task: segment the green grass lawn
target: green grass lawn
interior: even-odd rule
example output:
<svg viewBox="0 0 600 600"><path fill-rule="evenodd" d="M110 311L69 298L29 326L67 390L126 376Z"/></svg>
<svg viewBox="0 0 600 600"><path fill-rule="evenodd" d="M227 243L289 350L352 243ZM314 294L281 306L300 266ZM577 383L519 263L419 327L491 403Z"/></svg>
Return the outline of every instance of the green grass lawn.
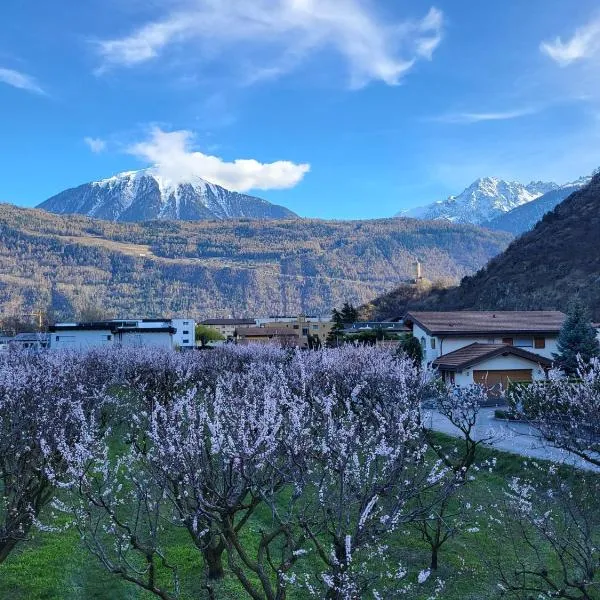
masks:
<svg viewBox="0 0 600 600"><path fill-rule="evenodd" d="M86 550L75 529L60 532L34 532L32 539L18 547L0 567L0 600L143 600L155 597L106 572L97 559ZM487 509L502 499L507 482L512 476L522 474L524 459L514 455L482 449L482 457L495 457L498 463L492 472L482 471L471 485L469 500L473 506L481 505L483 509L478 532L464 533L448 542L442 549L438 573L422 586L422 599L428 598L435 586L435 577L439 576L446 583L442 597L446 600L480 600L498 597L497 577L489 565L497 554L505 550L500 542L502 524L489 524L484 514ZM167 552L171 560L177 564L182 587L182 600L188 600L204 598L201 557L184 530L174 530L167 542ZM409 567L411 577L429 565L429 552L415 531L398 531L395 537L394 548L398 561ZM233 577L227 577L218 587L216 597L220 600L242 599L247 597ZM268 513L258 511L247 533L248 544L262 522L268 524ZM301 593L289 593L290 599L308 597Z"/></svg>

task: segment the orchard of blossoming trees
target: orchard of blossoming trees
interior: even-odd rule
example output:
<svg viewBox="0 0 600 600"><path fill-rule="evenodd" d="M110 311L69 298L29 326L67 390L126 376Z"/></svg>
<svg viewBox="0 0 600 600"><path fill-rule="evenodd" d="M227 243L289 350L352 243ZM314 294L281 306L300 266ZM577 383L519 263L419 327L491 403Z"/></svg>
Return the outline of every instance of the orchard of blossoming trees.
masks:
<svg viewBox="0 0 600 600"><path fill-rule="evenodd" d="M571 480L566 469L556 468L550 477L506 481L505 495L483 511L470 496L473 484L494 462L479 456L482 440L472 437L483 389L447 390L407 359L376 348L351 347L301 352L259 346L233 347L186 354L145 349L66 353L10 354L0 357L0 581L3 566L41 530L57 536L76 528L87 550L106 571L156 597L170 600L182 597L181 568L169 542L175 532L182 532L203 574L194 597L219 598L219 580L233 578L241 595L257 600L422 597L422 583L434 581L427 597L444 597L444 583L437 574L445 542L496 520L506 524L506 538L516 549L514 562L490 565L497 573L498 593L545 598L598 598L598 482L591 474ZM566 415L583 423L573 447L593 462L597 448L587 415L598 408L599 367L595 364L576 382L554 378L550 386L532 388L538 403L542 394L559 398ZM425 428L422 401L437 401L439 410L454 423L463 436L450 443ZM398 556L396 549L415 535L430 549L429 564ZM528 543L538 550L539 561L525 564L517 549ZM564 421L554 433L564 439Z"/></svg>

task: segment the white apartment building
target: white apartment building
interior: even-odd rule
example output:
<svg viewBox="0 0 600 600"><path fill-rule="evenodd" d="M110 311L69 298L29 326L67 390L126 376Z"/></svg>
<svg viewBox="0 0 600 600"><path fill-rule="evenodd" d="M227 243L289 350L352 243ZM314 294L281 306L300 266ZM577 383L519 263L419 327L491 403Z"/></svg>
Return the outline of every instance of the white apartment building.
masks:
<svg viewBox="0 0 600 600"><path fill-rule="evenodd" d="M133 319L131 320L113 320L84 323L60 323L50 327L50 349L68 349L83 350L106 346L160 347L173 349L178 348L195 348L195 321L191 319Z"/></svg>

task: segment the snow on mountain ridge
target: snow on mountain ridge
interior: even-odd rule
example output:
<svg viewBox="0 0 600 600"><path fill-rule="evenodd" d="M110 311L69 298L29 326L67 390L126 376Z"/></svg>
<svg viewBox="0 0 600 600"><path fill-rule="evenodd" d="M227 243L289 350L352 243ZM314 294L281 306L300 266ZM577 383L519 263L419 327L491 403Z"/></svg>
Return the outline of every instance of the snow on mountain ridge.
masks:
<svg viewBox="0 0 600 600"><path fill-rule="evenodd" d="M479 224L529 202L558 187L555 183L539 182L532 182L526 185L513 181L507 181L494 177L484 177L475 181L460 194L425 206L404 211L399 215L425 219L444 219L453 222Z"/></svg>
<svg viewBox="0 0 600 600"><path fill-rule="evenodd" d="M287 209L258 198L227 190L198 176L189 181L177 182L158 175L153 168L136 171L127 171L102 180L95 181L63 192L38 205L43 209L60 214L82 214L93 217L116 221L138 221L156 219L190 220L242 218L288 218L297 216Z"/></svg>

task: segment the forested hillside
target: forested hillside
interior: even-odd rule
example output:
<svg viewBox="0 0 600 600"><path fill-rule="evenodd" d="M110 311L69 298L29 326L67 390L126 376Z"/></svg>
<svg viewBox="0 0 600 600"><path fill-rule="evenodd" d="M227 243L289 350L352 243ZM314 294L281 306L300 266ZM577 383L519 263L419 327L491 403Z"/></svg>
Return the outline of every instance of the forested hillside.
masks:
<svg viewBox="0 0 600 600"><path fill-rule="evenodd" d="M428 295L410 294L402 287L374 301L369 316L384 317L390 312L394 314L407 305L439 310L468 309L526 310L543 309L565 309L569 301L577 296L586 304L594 320L600 320L600 174L596 174L589 185L572 195L543 217L533 230L514 241L505 252L490 261L488 266L472 276L465 277L458 288L435 290Z"/></svg>
<svg viewBox="0 0 600 600"><path fill-rule="evenodd" d="M209 315L279 314L301 312L326 313L344 301L363 303L413 277L414 262L418 257L430 279L446 278L455 281L476 270L506 247L511 235L465 226L406 219L336 222L314 220L173 222L157 221L137 224L100 221L78 216L58 216L41 211L0 204L0 308L5 317L51 308L57 318L73 318L91 304L116 316L190 315L197 318Z"/></svg>

